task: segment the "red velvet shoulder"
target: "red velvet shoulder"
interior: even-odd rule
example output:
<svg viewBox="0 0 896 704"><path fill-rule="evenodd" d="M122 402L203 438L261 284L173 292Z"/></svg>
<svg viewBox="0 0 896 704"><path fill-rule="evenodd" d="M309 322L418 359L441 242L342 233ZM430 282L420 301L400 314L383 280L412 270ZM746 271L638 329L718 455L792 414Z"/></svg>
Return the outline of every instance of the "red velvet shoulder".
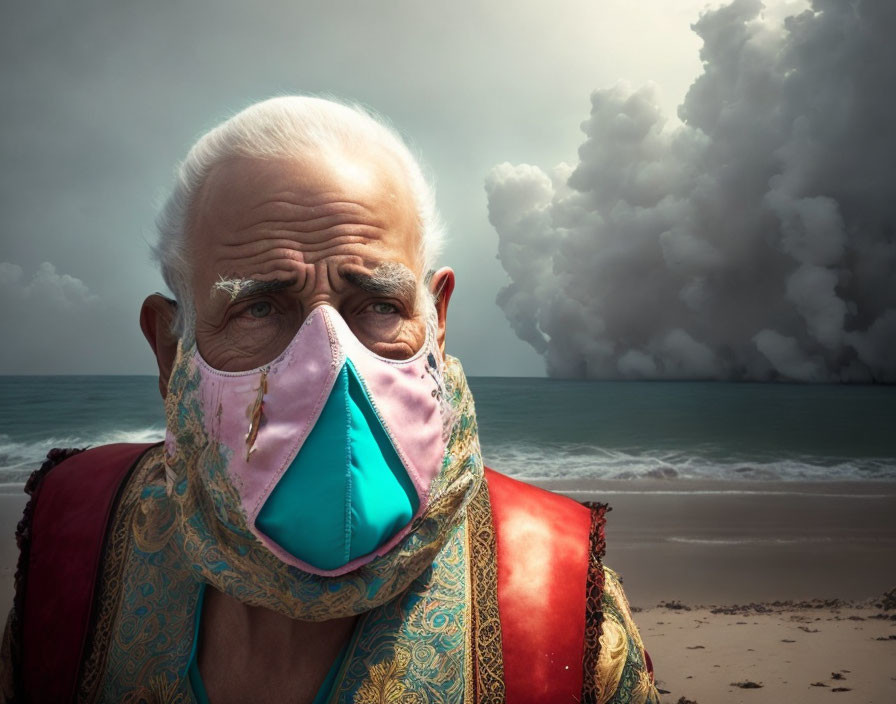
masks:
<svg viewBox="0 0 896 704"><path fill-rule="evenodd" d="M32 478L25 489L32 495L19 531L21 553L17 578L16 610L21 614L22 682L29 702L61 702L73 699L83 646L90 628L96 579L102 562L107 524L128 476L152 444L117 444L97 447L86 451L52 451L47 462Z"/></svg>
<svg viewBox="0 0 896 704"><path fill-rule="evenodd" d="M510 477L486 466L485 476L490 492L490 497L493 493L492 486L500 494L499 499L507 499L522 507L527 507L532 511L536 513L543 509L553 513L557 511L564 515L568 513L575 516L580 521L588 522L590 513L588 506L562 495ZM562 522L552 526L556 530L562 531L567 528L573 530L579 524L575 521L571 523Z"/></svg>
<svg viewBox="0 0 896 704"><path fill-rule="evenodd" d="M498 605L500 615L507 701L523 704L548 701L577 700L582 690L586 607L586 591L591 547L592 511L576 501L510 478L487 468L486 477L495 528L498 566Z"/></svg>

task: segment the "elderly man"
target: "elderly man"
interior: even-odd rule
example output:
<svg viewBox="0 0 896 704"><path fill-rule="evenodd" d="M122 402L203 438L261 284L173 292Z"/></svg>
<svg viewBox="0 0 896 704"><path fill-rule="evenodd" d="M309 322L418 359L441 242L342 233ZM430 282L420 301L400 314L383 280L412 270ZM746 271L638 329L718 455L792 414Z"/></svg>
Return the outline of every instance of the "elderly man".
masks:
<svg viewBox="0 0 896 704"><path fill-rule="evenodd" d="M140 324L157 358L168 429L164 446L105 446L86 451L54 451L26 488L33 495L18 533L21 551L16 598L3 643L6 700L136 702L655 702L652 670L616 575L602 566L604 506L587 507L483 469L472 399L458 360L444 354L447 309L455 283L451 268L434 268L441 236L431 191L409 151L394 133L362 110L314 98L289 97L257 103L203 136L189 152L159 222L158 259L177 302L152 294L142 308Z"/></svg>

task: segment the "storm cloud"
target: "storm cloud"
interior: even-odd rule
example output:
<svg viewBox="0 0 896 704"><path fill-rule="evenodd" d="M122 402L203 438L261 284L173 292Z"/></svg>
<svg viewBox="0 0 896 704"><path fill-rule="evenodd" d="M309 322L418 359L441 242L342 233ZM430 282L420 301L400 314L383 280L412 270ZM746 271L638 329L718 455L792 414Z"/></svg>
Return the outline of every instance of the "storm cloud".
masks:
<svg viewBox="0 0 896 704"><path fill-rule="evenodd" d="M788 17L772 17L758 0L737 0L701 15L692 28L702 40L703 69L678 109L679 123L671 125L651 84L635 90L624 84L593 92L577 164L562 163L549 172L533 165L501 163L486 178L490 222L499 234L499 258L511 281L496 298L518 336L544 356L549 375L603 378L700 378L819 381L896 381L896 41L896 2L820 0Z"/></svg>

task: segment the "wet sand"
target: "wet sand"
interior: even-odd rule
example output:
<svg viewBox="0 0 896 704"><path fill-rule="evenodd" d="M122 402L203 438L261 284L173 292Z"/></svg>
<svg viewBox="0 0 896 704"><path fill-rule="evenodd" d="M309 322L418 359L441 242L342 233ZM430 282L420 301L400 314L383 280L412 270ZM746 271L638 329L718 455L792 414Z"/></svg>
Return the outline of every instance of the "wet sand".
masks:
<svg viewBox="0 0 896 704"><path fill-rule="evenodd" d="M605 563L621 574L631 603L647 607L663 600L678 599L693 604L732 604L756 601L823 598L860 599L877 596L896 585L896 482L811 483L775 482L686 482L676 481L546 482L541 485L581 500L604 501L613 508L607 515L607 550Z"/></svg>

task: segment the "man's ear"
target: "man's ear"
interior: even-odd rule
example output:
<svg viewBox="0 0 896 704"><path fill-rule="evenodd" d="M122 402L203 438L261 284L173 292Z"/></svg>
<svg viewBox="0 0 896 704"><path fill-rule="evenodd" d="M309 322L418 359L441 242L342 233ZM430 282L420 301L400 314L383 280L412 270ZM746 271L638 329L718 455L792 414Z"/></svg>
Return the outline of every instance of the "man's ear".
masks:
<svg viewBox="0 0 896 704"><path fill-rule="evenodd" d="M145 299L140 312L140 326L156 357L159 371L159 388L162 398L165 399L170 375L176 355L178 339L171 330L172 322L175 316L177 303L159 294L152 294Z"/></svg>
<svg viewBox="0 0 896 704"><path fill-rule="evenodd" d="M430 283L430 290L434 295L438 321L437 341L443 359L445 354L445 341L447 310L449 302L455 286L455 276L453 270L448 267L442 267L433 274Z"/></svg>

